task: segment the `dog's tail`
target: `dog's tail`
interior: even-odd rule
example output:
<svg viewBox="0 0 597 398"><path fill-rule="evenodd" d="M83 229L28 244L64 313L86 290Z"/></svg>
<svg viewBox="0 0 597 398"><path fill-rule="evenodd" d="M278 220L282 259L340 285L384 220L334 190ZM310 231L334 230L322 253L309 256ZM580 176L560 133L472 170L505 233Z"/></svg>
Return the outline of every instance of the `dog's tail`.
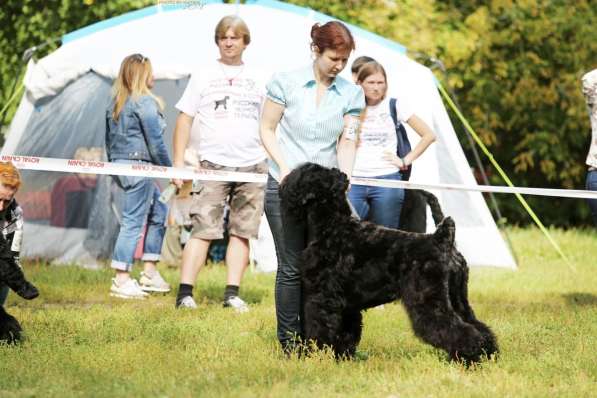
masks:
<svg viewBox="0 0 597 398"><path fill-rule="evenodd" d="M420 190L421 195L424 197L427 203L430 208L434 222L437 227L445 217L438 200L436 196L432 193L424 190Z"/></svg>
<svg viewBox="0 0 597 398"><path fill-rule="evenodd" d="M455 222L451 217L447 217L437 224L437 228L433 235L438 244L444 246L446 250L454 245L455 235Z"/></svg>

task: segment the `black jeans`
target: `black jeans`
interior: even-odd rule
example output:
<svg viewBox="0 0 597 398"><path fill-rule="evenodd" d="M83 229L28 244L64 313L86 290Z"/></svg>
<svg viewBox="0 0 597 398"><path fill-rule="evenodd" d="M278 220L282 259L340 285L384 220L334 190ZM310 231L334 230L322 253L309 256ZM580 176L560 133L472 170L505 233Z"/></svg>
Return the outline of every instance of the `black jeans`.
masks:
<svg viewBox="0 0 597 398"><path fill-rule="evenodd" d="M300 338L302 334L301 316L302 312L301 297L301 284L298 260L301 253L306 248L307 238L307 229L304 221L295 219L282 212L281 208L277 181L270 174L268 178L265 197L265 211L274 241L278 263L275 287L275 296L277 327L277 337L284 348L288 348L295 338Z"/></svg>
<svg viewBox="0 0 597 398"><path fill-rule="evenodd" d="M597 191L597 170L591 170L587 173L586 182L586 189L588 190ZM597 199L587 199L587 201L591 210L592 216L595 226L597 226Z"/></svg>

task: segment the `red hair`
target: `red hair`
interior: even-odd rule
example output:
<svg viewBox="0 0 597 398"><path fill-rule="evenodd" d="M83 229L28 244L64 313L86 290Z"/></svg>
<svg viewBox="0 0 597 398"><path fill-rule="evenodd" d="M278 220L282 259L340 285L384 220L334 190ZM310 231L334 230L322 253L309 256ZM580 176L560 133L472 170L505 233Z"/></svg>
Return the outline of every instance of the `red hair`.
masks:
<svg viewBox="0 0 597 398"><path fill-rule="evenodd" d="M21 184L21 180L20 175L16 167L10 162L0 162L0 182L4 187L17 191Z"/></svg>
<svg viewBox="0 0 597 398"><path fill-rule="evenodd" d="M352 35L348 28L342 23L338 21L330 21L321 26L318 22L312 26L311 31L312 47L317 47L319 53L323 53L327 49L350 52L355 49L355 43Z"/></svg>

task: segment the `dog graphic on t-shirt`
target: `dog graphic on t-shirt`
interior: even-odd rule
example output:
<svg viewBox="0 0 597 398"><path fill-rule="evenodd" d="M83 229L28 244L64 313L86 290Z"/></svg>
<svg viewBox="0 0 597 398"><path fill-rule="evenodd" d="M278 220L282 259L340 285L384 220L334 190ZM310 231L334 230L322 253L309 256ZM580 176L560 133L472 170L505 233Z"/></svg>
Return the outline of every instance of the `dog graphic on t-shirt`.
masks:
<svg viewBox="0 0 597 398"><path fill-rule="evenodd" d="M223 106L224 109L227 110L227 102L230 97L228 96L226 96L222 99L213 101L215 102L214 112L216 110L217 110L220 105Z"/></svg>

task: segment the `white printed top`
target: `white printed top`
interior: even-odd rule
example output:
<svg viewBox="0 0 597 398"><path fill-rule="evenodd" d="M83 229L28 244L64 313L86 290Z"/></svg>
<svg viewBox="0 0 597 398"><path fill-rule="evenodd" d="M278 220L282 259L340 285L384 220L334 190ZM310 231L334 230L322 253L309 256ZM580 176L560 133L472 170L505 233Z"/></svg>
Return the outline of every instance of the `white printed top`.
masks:
<svg viewBox="0 0 597 398"><path fill-rule="evenodd" d="M266 154L259 137L259 126L262 106L265 96L265 78L260 77L260 71L244 66L228 66L216 61L207 68L193 74L176 108L187 115L195 118L191 129L190 146L197 151L201 160L206 160L220 165L232 167L243 167L256 164L266 159Z"/></svg>
<svg viewBox="0 0 597 398"><path fill-rule="evenodd" d="M396 153L397 147L397 137L394 123L390 113L389 98L386 98L378 104L374 106L367 106L365 118L361 127L353 171L353 176L370 177L387 175L399 171L398 167L383 158L385 151ZM397 99L396 105L398 122L405 122L413 115L413 111L406 101Z"/></svg>
<svg viewBox="0 0 597 398"><path fill-rule="evenodd" d="M597 167L597 70L596 68L582 77L583 91L584 96L585 96L589 111L592 130L592 137L588 155L586 160L586 164L592 167Z"/></svg>

